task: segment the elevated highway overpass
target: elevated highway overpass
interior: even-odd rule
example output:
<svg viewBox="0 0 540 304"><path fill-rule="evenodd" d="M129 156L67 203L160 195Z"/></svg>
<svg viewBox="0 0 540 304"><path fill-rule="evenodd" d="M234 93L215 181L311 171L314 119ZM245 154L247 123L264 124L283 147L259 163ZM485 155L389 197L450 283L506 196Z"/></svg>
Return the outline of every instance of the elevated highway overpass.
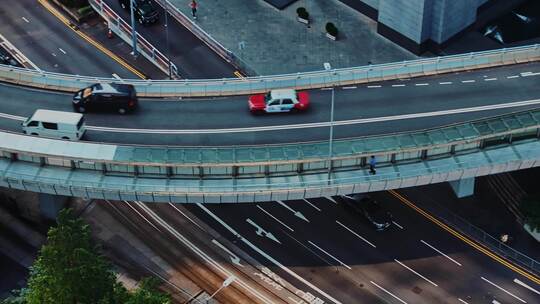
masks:
<svg viewBox="0 0 540 304"><path fill-rule="evenodd" d="M89 132L85 143L61 142L18 134L20 121L39 108L71 111L71 92L90 83L112 80L39 72L0 66L0 78L5 84L0 85L0 116L1 186L45 193L96 198L184 202L247 202L320 196L398 188L445 181L466 181L475 176L538 166L540 151L538 142L540 90L538 86L540 75L540 47L535 46L383 65L301 74L234 79L195 81L147 81L125 80L136 85L142 98L140 110L132 115L120 117L103 113L87 114ZM248 114L245 94L281 87L291 87L311 90L312 110L302 115L273 115L254 117ZM369 155L376 155L380 165L377 176L368 175L364 167ZM335 93L335 122L329 122L331 91ZM334 127L335 146L329 154L328 129ZM456 182L458 193L465 194L471 190L465 186Z"/></svg>

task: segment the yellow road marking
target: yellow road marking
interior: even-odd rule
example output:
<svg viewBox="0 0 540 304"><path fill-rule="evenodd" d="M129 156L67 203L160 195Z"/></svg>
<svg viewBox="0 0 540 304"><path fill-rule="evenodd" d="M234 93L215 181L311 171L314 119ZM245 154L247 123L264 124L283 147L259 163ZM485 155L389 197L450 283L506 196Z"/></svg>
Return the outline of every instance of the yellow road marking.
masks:
<svg viewBox="0 0 540 304"><path fill-rule="evenodd" d="M415 205L397 192L393 190L389 190L388 192L401 201L440 227L464 242L491 258L497 262L505 266L515 272L523 276L536 283L536 284L540 284L540 278L524 269L519 266L513 264L506 259L491 251L482 245L477 243L461 234L452 228L440 221L423 210Z"/></svg>
<svg viewBox="0 0 540 304"><path fill-rule="evenodd" d="M111 58L130 71L142 79L147 79L147 77L129 64L121 58L116 55L84 33L76 29L71 26L71 22L64 16L60 13L45 0L38 0L39 3L55 16L63 23L69 28L82 38L95 47Z"/></svg>
<svg viewBox="0 0 540 304"><path fill-rule="evenodd" d="M241 79L245 79L245 77L240 71L236 70L233 74L237 77Z"/></svg>

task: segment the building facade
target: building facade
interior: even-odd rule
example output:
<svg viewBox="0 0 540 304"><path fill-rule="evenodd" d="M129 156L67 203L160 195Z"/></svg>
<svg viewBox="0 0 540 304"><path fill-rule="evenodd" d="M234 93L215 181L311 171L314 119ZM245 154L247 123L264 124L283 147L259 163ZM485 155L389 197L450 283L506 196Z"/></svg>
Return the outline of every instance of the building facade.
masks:
<svg viewBox="0 0 540 304"><path fill-rule="evenodd" d="M475 23L478 10L494 0L340 0L378 22L377 32L416 54L420 54L427 50L436 50L441 48L447 41Z"/></svg>

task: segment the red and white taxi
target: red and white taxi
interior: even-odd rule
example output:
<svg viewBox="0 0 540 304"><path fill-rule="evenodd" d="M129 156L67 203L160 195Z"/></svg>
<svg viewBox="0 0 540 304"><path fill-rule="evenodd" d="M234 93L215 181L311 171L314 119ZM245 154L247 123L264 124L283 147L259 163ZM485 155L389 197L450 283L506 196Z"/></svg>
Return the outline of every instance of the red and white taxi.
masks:
<svg viewBox="0 0 540 304"><path fill-rule="evenodd" d="M308 92L297 92L292 89L280 89L278 90L273 90L265 94L259 94L250 96L248 101L249 109L253 114L266 113L289 112L294 112L306 110L309 106L309 96Z"/></svg>

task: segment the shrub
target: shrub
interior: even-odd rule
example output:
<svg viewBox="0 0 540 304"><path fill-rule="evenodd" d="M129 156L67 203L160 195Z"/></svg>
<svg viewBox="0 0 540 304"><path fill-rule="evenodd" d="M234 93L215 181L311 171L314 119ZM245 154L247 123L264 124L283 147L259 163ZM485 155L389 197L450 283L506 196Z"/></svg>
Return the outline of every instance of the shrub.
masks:
<svg viewBox="0 0 540 304"><path fill-rule="evenodd" d="M300 7L296 10L298 17L299 17L303 19L309 19L309 14L305 8L304 7Z"/></svg>
<svg viewBox="0 0 540 304"><path fill-rule="evenodd" d="M64 5L68 7L75 8L80 8L89 5L88 2L88 0L60 0L60 2Z"/></svg>
<svg viewBox="0 0 540 304"><path fill-rule="evenodd" d="M338 29L337 28L333 23L329 22L328 22L325 27L328 34L333 35L331 36L337 37L338 33Z"/></svg>

